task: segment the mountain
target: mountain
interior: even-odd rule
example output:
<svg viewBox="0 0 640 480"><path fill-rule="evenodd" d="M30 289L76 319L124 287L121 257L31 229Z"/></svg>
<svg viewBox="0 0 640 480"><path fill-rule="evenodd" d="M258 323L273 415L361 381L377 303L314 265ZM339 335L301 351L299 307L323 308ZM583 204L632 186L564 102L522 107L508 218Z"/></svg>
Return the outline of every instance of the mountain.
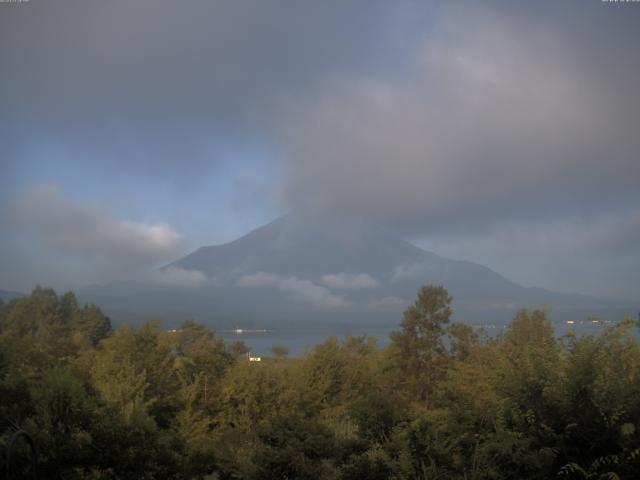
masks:
<svg viewBox="0 0 640 480"><path fill-rule="evenodd" d="M24 297L26 295L25 294L18 292L14 291L2 290L0 288L0 299L5 303L10 301L16 298Z"/></svg>
<svg viewBox="0 0 640 480"><path fill-rule="evenodd" d="M300 325L362 325L391 326L397 324L405 307L413 301L420 286L431 283L444 284L454 299L454 316L465 321L498 323L508 321L519 307L536 308L547 306L553 319L585 318L593 313L611 319L634 313L630 305L576 294L559 293L537 288L524 288L484 266L471 262L448 259L419 248L394 235L369 227L317 223L286 216L259 228L236 240L223 245L203 247L157 271L153 276L143 281L118 283L82 289L79 293L81 300L98 303L115 319L142 320L151 316L171 322L186 318L194 318L218 328L228 328L237 325L266 327Z"/></svg>

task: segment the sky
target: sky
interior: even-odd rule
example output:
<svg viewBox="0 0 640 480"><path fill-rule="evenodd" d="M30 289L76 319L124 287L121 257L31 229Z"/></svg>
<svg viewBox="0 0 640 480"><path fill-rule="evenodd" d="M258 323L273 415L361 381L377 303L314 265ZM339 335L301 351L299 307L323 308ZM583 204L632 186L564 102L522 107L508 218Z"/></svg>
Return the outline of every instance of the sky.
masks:
<svg viewBox="0 0 640 480"><path fill-rule="evenodd" d="M31 0L0 5L0 289L28 291L37 283L62 290L121 279L157 268L199 247L227 242L292 210L306 216L365 222L389 229L440 255L479 262L523 285L627 299L640 298L640 28L640 3L579 0L514 2L500 1L435 1L135 0Z"/></svg>

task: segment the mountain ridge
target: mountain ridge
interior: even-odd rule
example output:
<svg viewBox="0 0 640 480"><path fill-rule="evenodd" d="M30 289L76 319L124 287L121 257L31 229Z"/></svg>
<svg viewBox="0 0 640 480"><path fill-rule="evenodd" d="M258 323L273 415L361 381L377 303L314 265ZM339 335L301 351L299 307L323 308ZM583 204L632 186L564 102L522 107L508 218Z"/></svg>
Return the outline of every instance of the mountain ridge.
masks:
<svg viewBox="0 0 640 480"><path fill-rule="evenodd" d="M338 225L285 216L259 227L228 243L202 247L160 268L149 278L132 282L116 282L108 286L80 289L80 300L98 303L115 319L154 317L173 322L190 317L221 329L239 324L300 326L313 324L360 325L395 325L422 285L433 283L445 285L453 297L454 318L473 323L501 323L509 321L519 308L549 308L551 316L558 320L584 318L592 314L615 319L635 310L622 302L600 299L575 293L561 293L537 287L523 287L485 266L464 260L452 260L418 247L395 235L378 228L348 224Z"/></svg>
<svg viewBox="0 0 640 480"><path fill-rule="evenodd" d="M19 298L26 296L25 294L17 291L8 290L4 290L0 289L0 299L6 303L14 299Z"/></svg>

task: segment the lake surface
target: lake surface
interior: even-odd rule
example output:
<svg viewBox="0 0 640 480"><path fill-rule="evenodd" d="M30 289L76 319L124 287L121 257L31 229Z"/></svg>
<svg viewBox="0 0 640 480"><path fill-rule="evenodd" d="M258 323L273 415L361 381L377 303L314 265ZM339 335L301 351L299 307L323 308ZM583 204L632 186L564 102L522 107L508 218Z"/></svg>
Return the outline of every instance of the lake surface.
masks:
<svg viewBox="0 0 640 480"><path fill-rule="evenodd" d="M230 331L219 332L227 342L242 341L251 349L251 356L272 357L271 348L275 346L286 346L289 350L289 356L301 356L316 345L324 343L329 337L335 336L343 340L347 335L358 336L366 335L376 337L378 346L386 346L389 342L388 334L391 330L373 330L357 329L344 331L339 333L335 331L316 329L318 330L270 330L260 333L254 333L250 332L238 334Z"/></svg>
<svg viewBox="0 0 640 480"><path fill-rule="evenodd" d="M235 333L231 331L225 331L219 332L227 342L242 341L250 348L252 356L268 357L273 356L270 349L275 346L286 346L289 350L289 356L300 356L317 345L325 342L329 337L336 336L343 340L346 335L359 336L365 335L375 337L380 348L390 344L389 333L396 328L390 329L376 329L356 328L350 330L346 328L339 332L327 329L291 330L268 330L264 332L251 332ZM599 334L607 327L613 326L615 324L602 322L596 323L585 321L572 324L558 323L553 324L556 336L561 337L572 331L577 335ZM499 325L481 325L473 328L483 328L488 336L493 337L504 331L507 326ZM640 329L634 328L635 337L640 337Z"/></svg>

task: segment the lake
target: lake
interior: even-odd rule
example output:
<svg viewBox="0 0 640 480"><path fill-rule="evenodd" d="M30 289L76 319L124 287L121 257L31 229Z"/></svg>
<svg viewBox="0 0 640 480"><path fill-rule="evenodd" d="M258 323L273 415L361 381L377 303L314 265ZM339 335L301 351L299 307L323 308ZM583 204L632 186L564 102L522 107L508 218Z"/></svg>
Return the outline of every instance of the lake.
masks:
<svg viewBox="0 0 640 480"><path fill-rule="evenodd" d="M262 332L251 332L235 333L231 331L225 331L219 332L227 342L242 341L250 348L252 356L268 357L273 356L270 349L274 346L286 346L290 350L289 356L299 356L315 346L322 343L331 336L336 336L342 340L346 335L359 336L365 335L376 337L379 348L390 344L389 333L398 327L390 328L367 329L363 327L350 329L346 327L340 331L318 328L314 329L306 329L269 330ZM578 335L599 334L608 326L612 327L613 323L583 321L572 324L558 323L553 324L556 336L561 337L572 331ZM487 334L492 337L504 331L507 325L478 325L473 328L483 328ZM636 328L634 332L636 336L640 336L640 330Z"/></svg>

